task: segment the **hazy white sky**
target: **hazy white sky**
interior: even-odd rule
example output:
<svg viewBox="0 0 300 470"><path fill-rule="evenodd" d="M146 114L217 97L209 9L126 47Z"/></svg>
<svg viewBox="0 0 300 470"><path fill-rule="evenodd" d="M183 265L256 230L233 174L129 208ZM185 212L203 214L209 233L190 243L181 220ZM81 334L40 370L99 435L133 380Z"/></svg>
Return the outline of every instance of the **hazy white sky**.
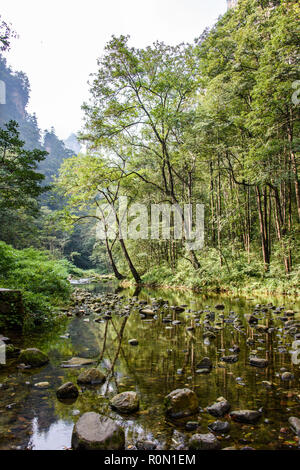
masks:
<svg viewBox="0 0 300 470"><path fill-rule="evenodd" d="M182 41L191 42L198 37L206 26L211 26L226 10L226 0L83 0L7 0L1 4L1 14L4 20L11 23L19 35L19 39L13 41L11 49L6 55L9 64L13 69L24 71L28 76L31 86L31 97L28 110L37 114L39 125L42 130L54 126L59 137L64 139L72 132L76 132L80 129L82 116L81 105L88 97L88 84L89 74L96 71L96 60L103 52L104 45L108 42L112 35L128 34L132 37L130 44L137 47L143 47L159 40L173 45Z"/></svg>

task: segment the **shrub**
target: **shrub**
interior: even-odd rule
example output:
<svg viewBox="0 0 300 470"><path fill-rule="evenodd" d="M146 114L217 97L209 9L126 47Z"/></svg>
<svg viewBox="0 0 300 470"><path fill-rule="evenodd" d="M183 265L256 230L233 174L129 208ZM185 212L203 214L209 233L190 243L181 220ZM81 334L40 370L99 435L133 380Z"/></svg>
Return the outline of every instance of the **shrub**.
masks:
<svg viewBox="0 0 300 470"><path fill-rule="evenodd" d="M31 248L20 250L15 249L11 246L3 242L0 242L0 286L6 288L17 289L22 292L26 316L26 323L30 325L45 325L52 321L55 315L53 315L54 310L59 304L68 299L71 289L67 278L72 266L67 260L53 260L48 253Z"/></svg>

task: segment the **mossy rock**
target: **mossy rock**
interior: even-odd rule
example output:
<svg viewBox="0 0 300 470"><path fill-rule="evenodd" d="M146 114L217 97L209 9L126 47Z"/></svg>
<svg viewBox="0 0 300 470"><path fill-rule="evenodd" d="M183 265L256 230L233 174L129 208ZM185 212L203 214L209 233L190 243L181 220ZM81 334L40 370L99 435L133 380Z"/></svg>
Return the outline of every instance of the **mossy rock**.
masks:
<svg viewBox="0 0 300 470"><path fill-rule="evenodd" d="M56 392L57 398L62 400L67 399L75 399L78 397L79 393L78 389L77 389L76 385L71 382L67 382L59 387Z"/></svg>
<svg viewBox="0 0 300 470"><path fill-rule="evenodd" d="M105 382L106 378L104 374L98 369L94 368L90 368L81 372L77 379L77 383L87 385L92 384L90 385L97 384L101 384Z"/></svg>
<svg viewBox="0 0 300 470"><path fill-rule="evenodd" d="M138 410L139 408L139 400L138 396L135 392L131 391L127 391L116 395L110 400L110 404L111 408L116 410L121 413L125 413L127 414L132 413Z"/></svg>
<svg viewBox="0 0 300 470"><path fill-rule="evenodd" d="M169 417L176 419L181 418L195 414L198 412L199 405L197 396L193 391L187 388L182 389L176 389L166 396L164 402L166 413Z"/></svg>
<svg viewBox="0 0 300 470"><path fill-rule="evenodd" d="M19 362L34 367L39 367L44 365L48 363L49 359L47 355L38 349L34 348L29 348L22 351L21 352L19 358Z"/></svg>

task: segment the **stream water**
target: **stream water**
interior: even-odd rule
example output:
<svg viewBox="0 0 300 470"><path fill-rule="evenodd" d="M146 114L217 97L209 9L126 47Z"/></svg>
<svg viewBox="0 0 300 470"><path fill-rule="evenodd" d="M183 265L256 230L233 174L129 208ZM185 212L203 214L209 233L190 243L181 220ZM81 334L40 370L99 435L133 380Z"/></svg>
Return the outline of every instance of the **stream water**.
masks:
<svg viewBox="0 0 300 470"><path fill-rule="evenodd" d="M123 297L111 319L96 323L94 314L61 318L59 325L50 330L23 336L10 332L5 332L19 348L36 347L48 354L50 361L40 369L17 369L18 358L9 359L7 365L0 368L0 449L70 449L73 425L80 415L90 410L110 416L124 426L126 433L126 447L131 448L139 440L151 440L157 444L157 448L168 449L186 448L187 439L194 433L185 430L186 421L199 420L199 432L208 433L207 425L217 420L204 409L222 395L231 403L231 409L263 409L262 419L255 426L231 422L231 432L219 436L222 448L233 446L238 449L248 446L258 449L298 449L298 439L289 428L288 419L291 415L300 418L300 365L293 364L290 352L293 338L284 332L284 313L270 309L258 314L259 323L274 326L273 334L257 333L247 322L245 315L253 312L254 305L270 303L300 312L300 302L290 298L236 298L225 296L209 296L176 290L159 290L143 289L138 295L138 300L146 300L150 305L154 299L163 298L171 306L186 304L185 312L177 314L172 308L159 313L156 318L142 318L137 307L125 309L134 294L131 290L118 291L118 295ZM87 358L101 359L99 367L108 377L103 385L80 387L79 397L72 403L63 403L56 398L56 389L67 381L76 382L80 369L61 368L61 363L75 356ZM186 387L194 390L199 398L200 410L198 416L173 422L164 417L163 398L174 389ZM130 390L136 391L140 398L140 410L132 415L123 416L110 409L108 402L111 395ZM215 313L214 325L221 328L214 340L203 339L203 320L209 311ZM116 289L112 283L82 286L100 299ZM249 353L255 349L257 356L269 359L269 366L262 369L249 365ZM197 364L205 355L212 360L214 366L210 374L197 374ZM230 355L233 344L240 347L239 360L234 364L221 362L221 356ZM280 378L284 370L294 373L294 380L286 382ZM168 313L170 320L180 320L179 324L167 323L162 320ZM44 389L36 388L35 383L48 382L49 386ZM133 338L138 339L138 346L132 346L127 342ZM215 310L215 305L222 303L226 308L222 311ZM242 328L236 328L235 317L239 318ZM272 382L272 386L266 387L264 381ZM254 339L252 344L247 343L248 338ZM294 320L300 319L297 312Z"/></svg>

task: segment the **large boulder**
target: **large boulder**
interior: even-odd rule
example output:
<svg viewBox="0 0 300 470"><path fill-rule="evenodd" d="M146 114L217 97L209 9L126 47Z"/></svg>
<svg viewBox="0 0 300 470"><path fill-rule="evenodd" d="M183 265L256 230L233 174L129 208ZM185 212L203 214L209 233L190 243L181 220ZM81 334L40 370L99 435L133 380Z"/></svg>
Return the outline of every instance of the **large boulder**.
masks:
<svg viewBox="0 0 300 470"><path fill-rule="evenodd" d="M79 392L76 386L71 382L67 382L58 388L56 392L57 398L62 399L74 399L78 397L79 393Z"/></svg>
<svg viewBox="0 0 300 470"><path fill-rule="evenodd" d="M218 440L213 433L207 433L205 434L195 434L190 438L189 443L188 445L190 450L216 450L220 449L220 444Z"/></svg>
<svg viewBox="0 0 300 470"><path fill-rule="evenodd" d="M127 413L125 414L136 412L139 408L139 400L138 396L135 392L131 391L127 391L114 396L109 402L112 409L119 411L121 413Z"/></svg>
<svg viewBox="0 0 300 470"><path fill-rule="evenodd" d="M101 384L105 382L106 378L104 374L98 369L94 368L89 368L80 373L80 374L77 379L78 384Z"/></svg>
<svg viewBox="0 0 300 470"><path fill-rule="evenodd" d="M252 410L235 410L230 413L231 418L235 421L246 424L254 424L260 419L262 414L260 411Z"/></svg>
<svg viewBox="0 0 300 470"><path fill-rule="evenodd" d="M32 367L39 367L44 365L48 363L49 359L47 355L38 349L34 348L27 348L29 349L22 350L19 357L19 362L24 364L29 365Z"/></svg>
<svg viewBox="0 0 300 470"><path fill-rule="evenodd" d="M225 399L223 399L207 407L207 412L216 417L222 417L226 414L227 414L231 407L230 403Z"/></svg>
<svg viewBox="0 0 300 470"><path fill-rule="evenodd" d="M199 405L197 396L193 391L187 388L182 389L176 389L166 396L164 401L166 413L169 417L177 419L192 415L197 413Z"/></svg>
<svg viewBox="0 0 300 470"><path fill-rule="evenodd" d="M82 415L73 428L72 437L72 449L77 450L124 450L125 444L125 434L123 428L121 427L111 419L93 412L87 412Z"/></svg>

